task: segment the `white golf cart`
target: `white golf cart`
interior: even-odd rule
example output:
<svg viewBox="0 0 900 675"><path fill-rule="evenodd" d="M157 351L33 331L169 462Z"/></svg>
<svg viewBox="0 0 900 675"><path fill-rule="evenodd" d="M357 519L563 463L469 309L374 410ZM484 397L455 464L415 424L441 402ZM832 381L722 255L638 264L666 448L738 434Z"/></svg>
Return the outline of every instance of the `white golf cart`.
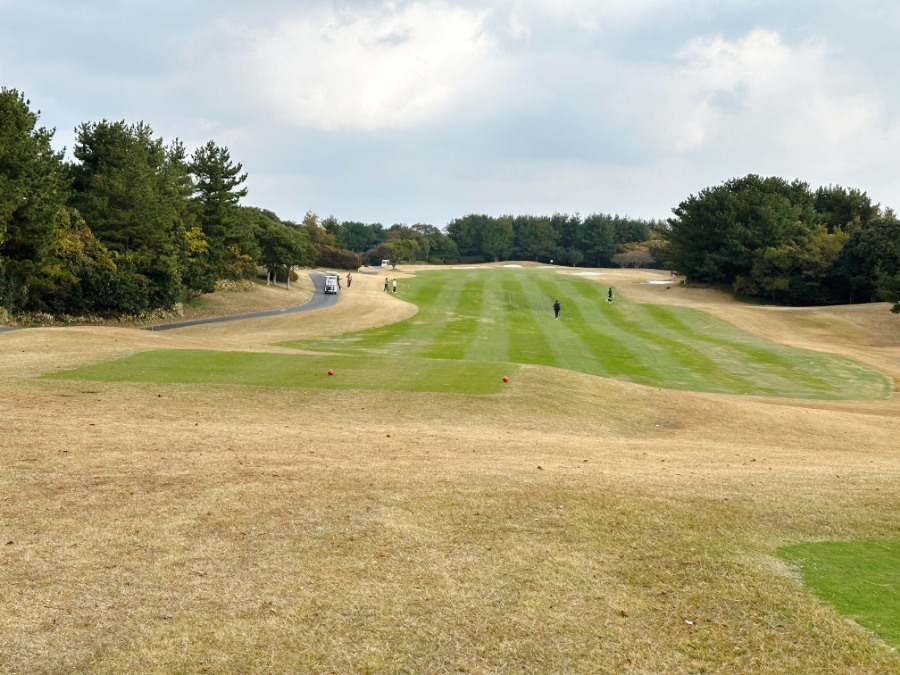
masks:
<svg viewBox="0 0 900 675"><path fill-rule="evenodd" d="M337 273L333 271L327 271L325 275L324 294L337 294L340 289L339 281Z"/></svg>

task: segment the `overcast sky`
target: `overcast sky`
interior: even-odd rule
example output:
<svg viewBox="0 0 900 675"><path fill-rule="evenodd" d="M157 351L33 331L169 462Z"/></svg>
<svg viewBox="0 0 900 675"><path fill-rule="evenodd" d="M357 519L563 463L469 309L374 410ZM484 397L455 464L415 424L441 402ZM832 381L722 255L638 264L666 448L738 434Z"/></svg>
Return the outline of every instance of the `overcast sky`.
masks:
<svg viewBox="0 0 900 675"><path fill-rule="evenodd" d="M285 218L300 220L306 211L366 222L444 224L465 213L615 213L663 219L684 197L748 172L860 188L881 204L900 209L900 3L895 1L761 0L512 0L507 2L215 0L0 0L0 85L21 90L41 112L41 125L57 128L55 145L71 148L77 123L104 120L145 121L167 141L180 137L190 149L210 139L226 146L249 174L246 204L268 208Z"/></svg>

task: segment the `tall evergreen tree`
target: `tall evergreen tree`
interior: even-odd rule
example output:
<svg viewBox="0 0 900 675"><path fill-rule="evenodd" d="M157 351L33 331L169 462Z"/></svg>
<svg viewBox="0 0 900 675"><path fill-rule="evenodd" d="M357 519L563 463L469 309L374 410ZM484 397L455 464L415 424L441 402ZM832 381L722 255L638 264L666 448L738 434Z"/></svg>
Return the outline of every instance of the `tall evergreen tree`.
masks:
<svg viewBox="0 0 900 675"><path fill-rule="evenodd" d="M593 213L584 219L582 230L583 234L581 242L581 247L585 255L585 261L590 266L599 267L609 264L616 252L616 243L615 239L616 231L614 219L609 215Z"/></svg>
<svg viewBox="0 0 900 675"><path fill-rule="evenodd" d="M878 217L880 209L865 192L853 188L849 189L834 185L817 188L814 197L814 209L830 232L838 228L851 235L858 229L865 229L872 220Z"/></svg>
<svg viewBox="0 0 900 675"><path fill-rule="evenodd" d="M471 214L451 221L446 228L447 234L455 243L461 256L478 256L483 254L481 234L483 230L485 221L491 218L486 215Z"/></svg>
<svg viewBox="0 0 900 675"><path fill-rule="evenodd" d="M144 123L130 124L104 121L97 123L84 123L77 128L74 155L77 161L70 169L75 191L70 202L79 210L94 235L104 246L121 254L146 286L149 307L169 307L179 298L181 287L180 259L184 246L182 217L185 209L183 188L173 187L173 175L180 161L178 145L166 149L161 138L155 138L151 128Z"/></svg>
<svg viewBox="0 0 900 675"><path fill-rule="evenodd" d="M496 218L487 218L483 223L481 233L483 255L494 262L506 258L512 249L513 241L513 216L501 216Z"/></svg>
<svg viewBox="0 0 900 675"><path fill-rule="evenodd" d="M371 248L384 241L386 237L382 224L366 224L361 222L345 221L340 225L341 240L347 249L359 253L361 253Z"/></svg>
<svg viewBox="0 0 900 675"><path fill-rule="evenodd" d="M897 303L900 298L900 221L889 210L884 216L874 220L864 229L857 230L845 244L835 265L841 276L846 279L853 294L846 300L868 302L878 300L889 301Z"/></svg>
<svg viewBox="0 0 900 675"><path fill-rule="evenodd" d="M513 221L515 254L520 258L537 261L542 259L548 261L556 244L558 235L555 229L551 226L549 218L527 215L516 217Z"/></svg>
<svg viewBox="0 0 900 675"><path fill-rule="evenodd" d="M55 131L37 127L39 113L30 111L30 103L17 90L2 88L0 92L0 304L14 310L23 308L28 298L28 289L38 271L41 262L55 241L55 218L64 205L67 196L68 184L61 152L55 152L50 145Z"/></svg>
<svg viewBox="0 0 900 675"><path fill-rule="evenodd" d="M192 154L191 170L195 180L194 197L198 207L198 221L208 245L208 260L219 276L224 276L229 247L240 251L247 239L235 226L236 208L241 198L247 195L247 189L239 187L246 181L247 173L241 173L243 165L233 163L227 148L218 146L211 140Z"/></svg>
<svg viewBox="0 0 900 675"><path fill-rule="evenodd" d="M315 264L317 252L307 233L306 229L300 226L286 224L274 219L266 218L259 221L260 227L258 233L261 251L260 261L267 271L267 284L270 278L273 282L283 271L289 288L291 271L296 267L309 267Z"/></svg>
<svg viewBox="0 0 900 675"><path fill-rule="evenodd" d="M731 284L740 276L748 276L756 259L756 251L790 242L802 246L811 235L816 216L813 210L813 199L807 184L798 181L788 182L778 177L762 178L753 174L702 191L682 202L673 211L675 217L671 218L666 255L671 264L694 281Z"/></svg>

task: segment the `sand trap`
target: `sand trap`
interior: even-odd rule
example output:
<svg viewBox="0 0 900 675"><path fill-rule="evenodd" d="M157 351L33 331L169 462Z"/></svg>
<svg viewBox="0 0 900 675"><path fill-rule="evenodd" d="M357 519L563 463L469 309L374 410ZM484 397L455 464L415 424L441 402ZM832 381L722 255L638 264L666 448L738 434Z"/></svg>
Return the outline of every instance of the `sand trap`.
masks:
<svg viewBox="0 0 900 675"><path fill-rule="evenodd" d="M668 280L650 280L645 282L645 283L652 284L669 284L673 283L672 281Z"/></svg>
<svg viewBox="0 0 900 675"><path fill-rule="evenodd" d="M514 264L507 264L502 266L505 268L522 268L522 265Z"/></svg>

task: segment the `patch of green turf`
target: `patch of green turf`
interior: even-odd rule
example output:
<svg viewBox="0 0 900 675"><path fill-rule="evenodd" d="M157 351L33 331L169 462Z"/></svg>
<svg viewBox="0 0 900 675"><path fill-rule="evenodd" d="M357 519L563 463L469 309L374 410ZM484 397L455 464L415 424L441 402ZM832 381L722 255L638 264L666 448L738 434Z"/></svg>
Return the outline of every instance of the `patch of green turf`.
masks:
<svg viewBox="0 0 900 675"><path fill-rule="evenodd" d="M606 303L607 286L573 275L562 275L543 269L430 270L405 283L402 297L418 306L420 311L410 319L389 326L322 339L287 342L282 344L306 350L382 356L433 358L546 365L653 386L719 393L769 395L802 398L843 399L884 398L891 392L890 380L878 371L844 357L771 344L695 309L634 304L618 296L613 303ZM555 320L551 306L557 298L563 305L559 320Z"/></svg>
<svg viewBox="0 0 900 675"><path fill-rule="evenodd" d="M822 601L835 607L838 611L874 633L888 644L896 648L900 647L900 541L867 541L863 542L831 542L796 545L778 550L781 557L798 566L808 587Z"/></svg>
<svg viewBox="0 0 900 675"><path fill-rule="evenodd" d="M514 376L518 368L505 363L463 362L431 359L360 355L305 355L189 350L151 350L109 362L57 373L47 376L56 379L132 382L241 385L285 387L430 392L445 392L461 394L496 394L504 388L503 376ZM328 375L329 370L335 371L333 376Z"/></svg>

